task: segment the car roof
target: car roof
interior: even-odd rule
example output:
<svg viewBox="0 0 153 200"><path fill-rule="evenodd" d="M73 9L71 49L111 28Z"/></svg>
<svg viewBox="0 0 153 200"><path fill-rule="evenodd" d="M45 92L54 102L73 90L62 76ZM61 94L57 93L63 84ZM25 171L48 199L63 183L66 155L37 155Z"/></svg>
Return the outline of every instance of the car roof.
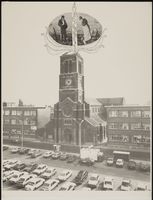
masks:
<svg viewBox="0 0 153 200"><path fill-rule="evenodd" d="M124 182L125 182L129 183L130 181L131 180L125 178L121 181Z"/></svg>
<svg viewBox="0 0 153 200"><path fill-rule="evenodd" d="M62 173L72 172L71 171L71 170L63 170Z"/></svg>
<svg viewBox="0 0 153 200"><path fill-rule="evenodd" d="M39 180L43 180L44 179L37 177L35 177L31 179L30 182L35 182Z"/></svg>
<svg viewBox="0 0 153 200"><path fill-rule="evenodd" d="M117 159L117 161L123 161L123 159Z"/></svg>
<svg viewBox="0 0 153 200"><path fill-rule="evenodd" d="M46 171L50 170L54 170L56 168L50 167L46 169L48 170Z"/></svg>
<svg viewBox="0 0 153 200"><path fill-rule="evenodd" d="M67 187L71 185L74 186L72 185L77 185L75 183L71 182L65 182L67 183L63 184L62 188L63 186L66 187Z"/></svg>
<svg viewBox="0 0 153 200"><path fill-rule="evenodd" d="M107 181L112 181L112 177L105 177L104 180Z"/></svg>
<svg viewBox="0 0 153 200"><path fill-rule="evenodd" d="M59 180L55 179L50 179L48 180L44 183L48 183L49 184L53 182L59 182Z"/></svg>
<svg viewBox="0 0 153 200"><path fill-rule="evenodd" d="M98 174L93 173L89 176L92 177L98 177Z"/></svg>

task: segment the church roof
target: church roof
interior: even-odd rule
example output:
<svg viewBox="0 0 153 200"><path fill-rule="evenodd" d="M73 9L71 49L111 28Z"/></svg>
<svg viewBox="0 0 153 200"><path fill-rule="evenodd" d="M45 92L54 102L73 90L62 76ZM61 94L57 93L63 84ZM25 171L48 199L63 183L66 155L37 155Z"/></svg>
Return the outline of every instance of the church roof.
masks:
<svg viewBox="0 0 153 200"><path fill-rule="evenodd" d="M101 119L98 115L94 115L92 116L89 118L90 117L85 117L85 120L91 124L91 125L95 126L99 126L101 123L102 125L106 123L105 121Z"/></svg>
<svg viewBox="0 0 153 200"><path fill-rule="evenodd" d="M115 98L97 98L98 101L104 106L119 105L123 105L124 103L124 98L122 97L117 97Z"/></svg>
<svg viewBox="0 0 153 200"><path fill-rule="evenodd" d="M100 107L101 103L95 98L89 98L85 99L86 102L91 105L99 105Z"/></svg>

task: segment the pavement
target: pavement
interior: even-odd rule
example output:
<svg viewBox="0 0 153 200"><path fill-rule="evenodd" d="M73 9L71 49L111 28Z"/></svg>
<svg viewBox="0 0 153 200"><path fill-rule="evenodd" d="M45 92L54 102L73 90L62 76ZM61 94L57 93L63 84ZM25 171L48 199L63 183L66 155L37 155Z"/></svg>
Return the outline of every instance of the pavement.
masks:
<svg viewBox="0 0 153 200"><path fill-rule="evenodd" d="M25 162L26 163L33 161L37 163L42 163L47 165L50 167L54 167L57 169L57 173L54 178L64 169L68 169L72 170L73 174L68 180L69 181L73 180L74 176L75 177L79 170L87 170L89 173L89 177L91 173L95 173L99 174L101 182L106 176L113 178L114 182L114 190L118 190L119 187L123 178L126 178L131 180L133 188L134 189L139 182L140 182L146 185L150 188L150 175L149 173L145 173L134 170L131 171L124 167L125 168L116 168L115 166L109 167L106 165L105 161L101 163L95 163L95 165L90 167L84 166L79 166L81 165L77 163L79 162L69 163L65 162L67 161L54 160L50 158L45 159L42 155L34 159L27 155L21 155L17 153L13 154L9 151L11 150L7 150L3 152L3 159L10 159L12 158L20 160ZM9 185L6 183L4 183L3 188L5 190L19 190L13 185ZM80 190L83 186L86 186L88 180L86 180L82 185L76 188L76 190ZM60 190L58 189L62 186L60 184L60 186L55 189L56 190ZM42 150L43 153L47 150Z"/></svg>

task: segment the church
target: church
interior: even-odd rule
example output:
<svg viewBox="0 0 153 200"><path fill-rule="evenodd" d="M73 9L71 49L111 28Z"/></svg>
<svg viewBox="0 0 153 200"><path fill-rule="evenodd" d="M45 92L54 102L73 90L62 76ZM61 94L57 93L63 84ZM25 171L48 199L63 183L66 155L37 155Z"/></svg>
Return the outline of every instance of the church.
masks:
<svg viewBox="0 0 153 200"><path fill-rule="evenodd" d="M54 139L57 144L67 144L80 146L83 145L96 145L106 143L107 141L106 124L107 126L105 115L105 110L102 109L102 104L99 99L85 100L84 81L85 83L84 74L84 65L83 58L77 53L64 53L60 58L60 64L59 87L59 102L54 105L54 119L53 117L54 125Z"/></svg>

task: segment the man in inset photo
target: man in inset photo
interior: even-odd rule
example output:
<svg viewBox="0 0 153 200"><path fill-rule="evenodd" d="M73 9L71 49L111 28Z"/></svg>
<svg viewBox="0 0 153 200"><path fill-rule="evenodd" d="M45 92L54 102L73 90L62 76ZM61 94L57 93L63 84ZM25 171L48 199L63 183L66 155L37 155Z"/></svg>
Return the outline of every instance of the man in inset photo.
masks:
<svg viewBox="0 0 153 200"><path fill-rule="evenodd" d="M61 31L61 42L64 43L66 42L67 35L66 30L68 26L66 20L65 21L65 16L61 16L61 18L58 22L58 26L60 27Z"/></svg>

